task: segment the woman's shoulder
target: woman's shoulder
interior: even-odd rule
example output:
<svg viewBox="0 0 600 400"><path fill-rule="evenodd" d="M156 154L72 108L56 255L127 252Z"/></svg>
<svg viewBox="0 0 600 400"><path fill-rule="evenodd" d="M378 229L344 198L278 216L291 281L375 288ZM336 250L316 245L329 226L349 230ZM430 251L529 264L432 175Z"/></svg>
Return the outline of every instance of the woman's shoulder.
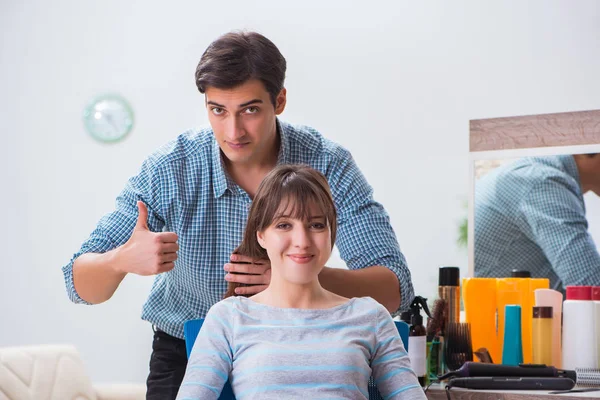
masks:
<svg viewBox="0 0 600 400"><path fill-rule="evenodd" d="M221 316L230 314L240 307L240 302L239 298L233 296L222 300L214 304L209 310L207 314L207 318L210 315L219 315Z"/></svg>
<svg viewBox="0 0 600 400"><path fill-rule="evenodd" d="M370 324L376 324L387 318L390 318L390 315L386 308L371 297L354 297L348 302L349 308L348 306L344 314L353 319L358 319L362 321L369 321Z"/></svg>
<svg viewBox="0 0 600 400"><path fill-rule="evenodd" d="M375 310L379 311L381 310L385 310L387 311L385 307L371 297L367 296L363 297L359 297L353 298L354 302L355 302L356 306L366 309L371 310Z"/></svg>

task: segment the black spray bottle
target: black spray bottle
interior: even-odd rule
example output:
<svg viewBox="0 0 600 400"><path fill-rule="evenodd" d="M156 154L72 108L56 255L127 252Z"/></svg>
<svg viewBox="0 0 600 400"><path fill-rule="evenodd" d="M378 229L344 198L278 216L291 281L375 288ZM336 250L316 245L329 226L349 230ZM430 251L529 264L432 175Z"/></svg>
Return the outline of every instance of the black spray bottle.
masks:
<svg viewBox="0 0 600 400"><path fill-rule="evenodd" d="M416 296L411 303L411 319L409 335L409 348L408 352L412 368L416 374L420 383L424 388L427 384L428 379L427 364L427 343L426 330L423 324L423 318L420 313L421 308L431 318L430 312L427 305L427 299L420 296Z"/></svg>

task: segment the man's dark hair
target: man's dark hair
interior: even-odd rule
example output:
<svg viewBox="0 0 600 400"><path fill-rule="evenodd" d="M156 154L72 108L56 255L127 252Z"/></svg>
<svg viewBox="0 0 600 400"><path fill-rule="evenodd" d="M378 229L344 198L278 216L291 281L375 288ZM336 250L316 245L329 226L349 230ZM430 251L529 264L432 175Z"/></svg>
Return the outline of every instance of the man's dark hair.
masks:
<svg viewBox="0 0 600 400"><path fill-rule="evenodd" d="M263 83L275 107L277 95L283 88L286 69L286 60L275 45L267 38L257 32L231 32L223 35L210 44L202 56L195 73L196 84L200 92L204 94L208 87L214 87L220 89L230 89L240 85L251 79L258 79Z"/></svg>

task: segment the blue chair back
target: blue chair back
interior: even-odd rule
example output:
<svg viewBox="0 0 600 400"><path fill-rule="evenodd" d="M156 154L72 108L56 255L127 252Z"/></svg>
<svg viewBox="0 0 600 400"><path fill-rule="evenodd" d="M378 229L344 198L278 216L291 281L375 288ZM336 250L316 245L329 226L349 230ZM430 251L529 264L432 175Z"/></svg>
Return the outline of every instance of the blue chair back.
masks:
<svg viewBox="0 0 600 400"><path fill-rule="evenodd" d="M186 350L188 358L189 359L194 343L205 319L197 319L195 320L190 320L184 323L184 337L186 346ZM405 348L407 351L409 344L409 325L403 321L394 321L395 324ZM219 398L219 400L236 400L233 391L229 382L226 382ZM374 384L372 376L369 381L369 388L370 400L379 400L381 397Z"/></svg>

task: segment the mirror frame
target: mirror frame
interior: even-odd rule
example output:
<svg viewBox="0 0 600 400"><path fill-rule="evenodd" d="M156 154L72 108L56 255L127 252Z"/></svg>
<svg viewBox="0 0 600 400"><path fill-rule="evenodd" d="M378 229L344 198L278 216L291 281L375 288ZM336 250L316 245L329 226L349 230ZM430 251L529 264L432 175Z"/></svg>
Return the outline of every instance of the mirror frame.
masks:
<svg viewBox="0 0 600 400"><path fill-rule="evenodd" d="M600 110L582 111L472 120L469 121L469 137L470 141L469 158L468 232L468 277L474 277L474 217L475 177L475 162L479 160L499 159L566 154L600 153Z"/></svg>

